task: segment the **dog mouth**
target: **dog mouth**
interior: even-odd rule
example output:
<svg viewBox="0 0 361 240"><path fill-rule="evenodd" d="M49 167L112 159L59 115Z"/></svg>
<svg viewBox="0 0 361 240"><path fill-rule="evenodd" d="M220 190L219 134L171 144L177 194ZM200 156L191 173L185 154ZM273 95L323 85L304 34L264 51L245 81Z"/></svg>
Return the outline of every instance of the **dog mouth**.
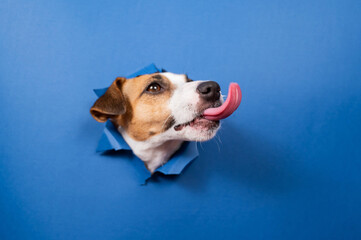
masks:
<svg viewBox="0 0 361 240"><path fill-rule="evenodd" d="M202 115L195 118L191 121L181 124L179 124L174 127L175 131L179 131L186 127L190 127L195 129L204 130L202 129L209 130L215 129L219 126L220 122L219 120L209 120L203 117L203 115Z"/></svg>
<svg viewBox="0 0 361 240"><path fill-rule="evenodd" d="M191 121L181 124L179 124L174 127L175 131L179 131L186 127L190 127L199 130L214 130L219 127L219 120L224 119L231 115L238 107L240 104L242 96L241 89L237 83L231 83L229 87L228 95L226 101L222 104L218 101L213 104L213 106L209 106L203 110L201 115L196 117Z"/></svg>

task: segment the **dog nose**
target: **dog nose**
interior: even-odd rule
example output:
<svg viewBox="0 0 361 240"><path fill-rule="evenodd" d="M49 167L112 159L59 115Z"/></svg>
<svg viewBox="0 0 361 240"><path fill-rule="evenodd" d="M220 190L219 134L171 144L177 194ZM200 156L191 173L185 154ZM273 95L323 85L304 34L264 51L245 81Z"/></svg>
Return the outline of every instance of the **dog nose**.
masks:
<svg viewBox="0 0 361 240"><path fill-rule="evenodd" d="M211 81L207 81L199 84L197 88L197 91L204 100L209 101L214 101L219 100L220 96L220 87L217 82Z"/></svg>

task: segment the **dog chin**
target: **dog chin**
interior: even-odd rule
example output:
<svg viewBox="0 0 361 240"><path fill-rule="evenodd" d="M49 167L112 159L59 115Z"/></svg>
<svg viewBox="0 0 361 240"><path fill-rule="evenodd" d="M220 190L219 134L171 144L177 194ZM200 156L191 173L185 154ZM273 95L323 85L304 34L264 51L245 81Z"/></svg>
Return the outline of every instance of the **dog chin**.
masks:
<svg viewBox="0 0 361 240"><path fill-rule="evenodd" d="M195 141L200 142L207 141L213 138L216 134L218 130L218 128L216 129L204 130L200 130L186 129L185 132L184 137L186 141Z"/></svg>
<svg viewBox="0 0 361 240"><path fill-rule="evenodd" d="M175 126L174 127L175 132L176 130L178 136L182 139L186 141L206 141L212 139L216 134L220 127L220 122L218 121L207 120L207 119L201 117L197 117L191 121L183 124L179 124Z"/></svg>

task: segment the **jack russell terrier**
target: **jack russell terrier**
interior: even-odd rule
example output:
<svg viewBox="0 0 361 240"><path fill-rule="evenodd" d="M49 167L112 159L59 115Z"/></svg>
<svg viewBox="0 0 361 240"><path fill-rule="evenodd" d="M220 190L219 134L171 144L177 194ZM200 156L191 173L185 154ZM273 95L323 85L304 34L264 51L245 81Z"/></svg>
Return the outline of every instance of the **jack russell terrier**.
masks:
<svg viewBox="0 0 361 240"><path fill-rule="evenodd" d="M101 97L94 103L90 110L91 115L99 122L105 122L110 119L132 150L134 154L142 160L148 170L152 173L159 167L167 162L172 155L178 150L184 141L206 141L214 137L220 126L220 120L230 116L238 107L241 100L241 91L237 83L230 84L227 100L224 102L220 91L220 87L215 81L193 81L186 75L163 72L143 75L129 79L118 77Z"/></svg>

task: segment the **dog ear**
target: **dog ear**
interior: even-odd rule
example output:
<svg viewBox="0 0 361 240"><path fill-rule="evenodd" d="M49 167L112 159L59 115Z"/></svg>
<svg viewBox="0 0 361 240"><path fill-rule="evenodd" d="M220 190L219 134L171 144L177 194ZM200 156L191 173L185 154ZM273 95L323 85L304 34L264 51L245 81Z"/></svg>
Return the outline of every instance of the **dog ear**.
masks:
<svg viewBox="0 0 361 240"><path fill-rule="evenodd" d="M122 92L122 86L126 78L118 77L101 97L100 96L91 108L90 112L94 119L100 122L104 122L111 118L125 113L126 109L125 105L126 105L124 96Z"/></svg>

